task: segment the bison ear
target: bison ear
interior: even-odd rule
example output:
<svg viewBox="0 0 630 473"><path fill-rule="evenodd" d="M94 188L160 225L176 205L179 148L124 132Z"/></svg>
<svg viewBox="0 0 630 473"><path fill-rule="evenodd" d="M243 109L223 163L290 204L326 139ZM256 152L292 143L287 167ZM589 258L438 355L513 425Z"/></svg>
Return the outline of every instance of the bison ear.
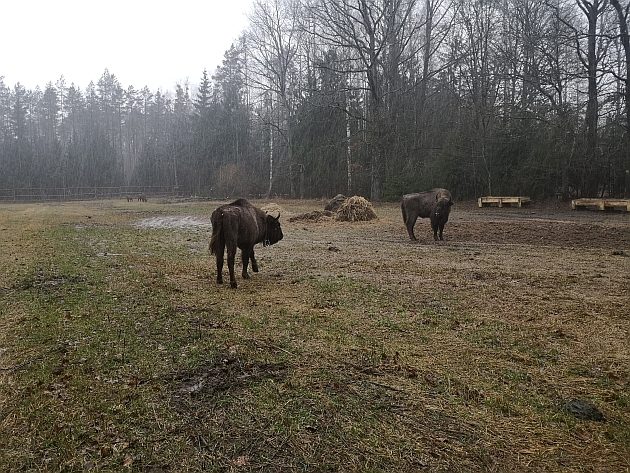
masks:
<svg viewBox="0 0 630 473"><path fill-rule="evenodd" d="M275 217L273 218L277 221L279 221L280 216L280 212L277 217Z"/></svg>
<svg viewBox="0 0 630 473"><path fill-rule="evenodd" d="M454 204L452 200L449 200L449 204L447 205L452 206Z"/></svg>

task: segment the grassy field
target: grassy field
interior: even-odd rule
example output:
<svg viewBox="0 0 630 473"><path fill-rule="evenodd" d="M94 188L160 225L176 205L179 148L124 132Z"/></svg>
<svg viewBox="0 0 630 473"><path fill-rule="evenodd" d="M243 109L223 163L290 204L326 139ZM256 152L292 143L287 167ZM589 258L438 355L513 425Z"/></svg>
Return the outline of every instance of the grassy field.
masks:
<svg viewBox="0 0 630 473"><path fill-rule="evenodd" d="M472 204L455 204L442 244L434 244L427 220L415 226L420 243L408 241L397 204L377 205L378 220L360 223L288 221L288 217L324 207L321 201L256 202L281 211L285 238L275 246L256 249L261 272L243 281L238 268L238 290L216 285L214 263L208 254L209 216L218 202L106 202L0 205L0 471L352 471L369 472L454 471L630 471L630 221L627 214L562 211L554 208L510 209L475 209ZM590 402L605 415L602 421L578 419L565 408L574 398Z"/></svg>

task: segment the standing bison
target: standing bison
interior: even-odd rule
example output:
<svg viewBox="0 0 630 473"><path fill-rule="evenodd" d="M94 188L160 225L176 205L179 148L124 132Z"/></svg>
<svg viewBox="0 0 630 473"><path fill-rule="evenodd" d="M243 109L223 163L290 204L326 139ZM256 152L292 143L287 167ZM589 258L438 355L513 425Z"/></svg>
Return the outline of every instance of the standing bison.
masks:
<svg viewBox="0 0 630 473"><path fill-rule="evenodd" d="M247 270L248 264L251 258L252 270L258 273L258 267L254 254L254 248L255 244L262 242L264 246L274 244L282 239L283 235L279 221L280 215L273 217L252 205L246 199L239 199L231 203L220 206L211 214L212 233L210 244L210 253L216 255L217 275L217 283L221 284L223 280L222 273L224 258L224 251L227 246L227 260L231 287L236 289L237 285L234 273L235 256L237 247L241 249L243 266L242 277L247 280L249 276Z"/></svg>
<svg viewBox="0 0 630 473"><path fill-rule="evenodd" d="M453 205L451 193L447 190L442 188L434 188L429 191L418 193L407 194L403 196L401 204L402 216L408 232L409 236L412 240L417 240L413 231L417 218L430 218L432 229L434 233L434 238L437 242L439 233L439 239L443 241L443 229L448 220L451 206Z"/></svg>

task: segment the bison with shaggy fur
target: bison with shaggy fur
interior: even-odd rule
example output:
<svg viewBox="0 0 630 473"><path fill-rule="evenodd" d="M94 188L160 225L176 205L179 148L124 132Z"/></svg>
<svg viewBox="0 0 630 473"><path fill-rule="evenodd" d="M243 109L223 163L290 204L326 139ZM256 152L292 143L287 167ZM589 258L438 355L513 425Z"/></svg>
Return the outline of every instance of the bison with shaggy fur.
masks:
<svg viewBox="0 0 630 473"><path fill-rule="evenodd" d="M225 247L227 250L227 260L231 287L236 289L237 285L234 273L234 267L236 248L241 249L243 267L242 276L246 280L250 277L247 270L250 261L254 272L258 272L258 266L254 254L254 245L261 242L265 246L274 244L281 240L283 236L279 220L280 214L276 217L267 214L244 199L239 199L231 203L220 206L211 214L212 233L210 244L210 253L216 255L217 277L217 283L221 284L223 280L222 273Z"/></svg>
<svg viewBox="0 0 630 473"><path fill-rule="evenodd" d="M452 197L450 191L442 188L435 188L425 192L408 194L403 196L401 204L402 216L409 235L410 239L416 240L413 229L418 218L429 218L434 235L434 240L443 240L443 229L448 220L450 209L453 204Z"/></svg>

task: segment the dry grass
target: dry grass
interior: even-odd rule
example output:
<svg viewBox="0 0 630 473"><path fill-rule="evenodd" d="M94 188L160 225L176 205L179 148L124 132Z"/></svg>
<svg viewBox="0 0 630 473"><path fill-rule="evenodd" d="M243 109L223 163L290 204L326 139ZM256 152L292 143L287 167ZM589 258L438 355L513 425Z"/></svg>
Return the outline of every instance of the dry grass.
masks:
<svg viewBox="0 0 630 473"><path fill-rule="evenodd" d="M378 219L367 222L287 221L285 217L321 210L321 202L258 202L283 215L284 240L256 253L262 270L234 290L214 284L214 265L207 252L208 229L202 226L140 227L135 224L147 218L194 217L185 221L204 221L218 203L97 203L0 207L0 406L0 470L193 471L628 471L630 464L630 350L629 346L630 228L625 214L579 214L535 207L526 211L482 209L457 203L445 231L446 243L433 244L427 220L418 223L419 244L408 242L397 204L375 206ZM580 421L562 408L569 399L587 399L603 412L606 422Z"/></svg>

